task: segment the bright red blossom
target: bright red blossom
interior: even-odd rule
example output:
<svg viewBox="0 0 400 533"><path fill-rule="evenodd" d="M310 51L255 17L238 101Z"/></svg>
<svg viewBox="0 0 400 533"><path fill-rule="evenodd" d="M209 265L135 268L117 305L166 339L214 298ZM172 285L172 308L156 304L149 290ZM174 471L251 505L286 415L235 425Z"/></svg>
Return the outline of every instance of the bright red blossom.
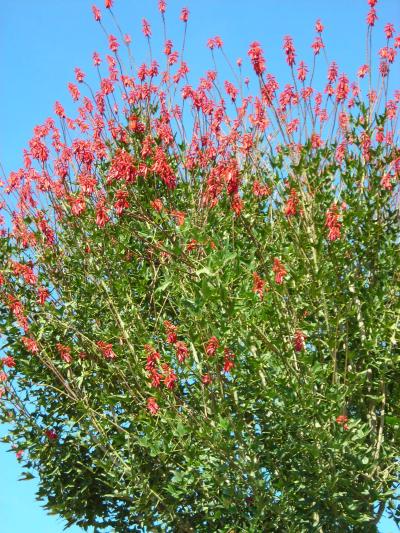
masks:
<svg viewBox="0 0 400 533"><path fill-rule="evenodd" d="M92 9L93 15L96 21L100 21L101 19L101 11L94 5L93 4Z"/></svg>
<svg viewBox="0 0 400 533"><path fill-rule="evenodd" d="M172 344L176 343L177 341L177 327L167 320L165 320L164 323L164 327L166 332L167 338L167 343Z"/></svg>
<svg viewBox="0 0 400 533"><path fill-rule="evenodd" d="M144 35L148 38L151 36L151 28L149 23L146 19L142 19L142 31Z"/></svg>
<svg viewBox="0 0 400 533"><path fill-rule="evenodd" d="M251 60L255 73L259 76L261 76L265 70L265 60L263 54L262 49L259 43L255 41L255 42L251 43L249 49L248 54Z"/></svg>
<svg viewBox="0 0 400 533"><path fill-rule="evenodd" d="M7 367L10 368L14 368L16 365L15 361L13 357L8 355L2 359L1 360L2 365Z"/></svg>
<svg viewBox="0 0 400 533"><path fill-rule="evenodd" d="M181 20L186 23L187 23L189 16L189 12L188 8L184 7L185 8L182 8L180 16L180 20Z"/></svg>
<svg viewBox="0 0 400 533"><path fill-rule="evenodd" d="M112 344L104 342L105 341L98 341L96 343L105 359L114 359L117 357L113 350L113 348Z"/></svg>
<svg viewBox="0 0 400 533"><path fill-rule="evenodd" d="M58 352L61 357L66 363L72 363L71 348L60 343L57 343L56 346Z"/></svg>
<svg viewBox="0 0 400 533"><path fill-rule="evenodd" d="M275 282L278 284L282 284L285 276L286 276L287 272L284 266L278 258L274 258L273 265L272 269L275 274Z"/></svg>
<svg viewBox="0 0 400 533"><path fill-rule="evenodd" d="M293 342L293 346L295 351L300 352L304 350L305 344L305 334L300 330L296 330L294 334Z"/></svg>
<svg viewBox="0 0 400 533"><path fill-rule="evenodd" d="M349 428L349 426L347 425L348 419L349 418L345 415L340 415L336 418L336 422L343 427L344 430L348 430Z"/></svg>
<svg viewBox="0 0 400 533"><path fill-rule="evenodd" d="M182 341L178 341L175 343L176 355L179 362L179 363L183 363L189 356L189 351L187 345Z"/></svg>
<svg viewBox="0 0 400 533"><path fill-rule="evenodd" d="M159 407L155 399L156 398L151 397L147 399L147 408L152 415L156 415L158 413L159 409Z"/></svg>
<svg viewBox="0 0 400 533"><path fill-rule="evenodd" d="M261 300L262 300L264 295L265 282L255 271L253 274L253 292L258 295Z"/></svg>
<svg viewBox="0 0 400 533"><path fill-rule="evenodd" d="M224 348L224 361L223 370L225 373L229 373L234 368L235 362L234 364L235 354L231 352L228 348Z"/></svg>
<svg viewBox="0 0 400 533"><path fill-rule="evenodd" d="M337 204L333 204L326 213L325 221L325 225L329 230L328 239L332 241L340 239L341 235L341 223L339 220L339 215L338 208Z"/></svg>
<svg viewBox="0 0 400 533"><path fill-rule="evenodd" d="M217 338L214 336L210 338L206 345L205 351L206 351L207 356L211 357L211 356L215 355L216 352L219 346L219 342Z"/></svg>

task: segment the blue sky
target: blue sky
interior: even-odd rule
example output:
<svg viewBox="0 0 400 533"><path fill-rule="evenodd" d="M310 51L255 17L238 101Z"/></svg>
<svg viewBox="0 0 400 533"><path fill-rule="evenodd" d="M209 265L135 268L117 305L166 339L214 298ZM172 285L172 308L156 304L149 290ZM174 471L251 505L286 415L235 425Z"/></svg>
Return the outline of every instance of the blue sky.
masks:
<svg viewBox="0 0 400 533"><path fill-rule="evenodd" d="M79 66L87 73L89 82L96 79L92 64L92 54L95 50L102 54L106 51L106 39L99 26L94 22L91 11L92 0L2 0L0 14L0 70L2 77L0 89L0 159L6 172L18 169L22 161L22 150L32 134L33 127L52 114L55 100L60 100L69 112L72 108L66 86L69 81L74 81L74 67ZM357 69L365 61L365 18L368 6L366 0L182 0L167 0L168 7L167 14L168 35L180 49L183 25L178 19L181 6L187 6L190 11L186 55L194 80L212 66L210 55L205 45L208 38L217 35L222 36L226 53L233 62L240 56L244 61L245 71L248 67L246 57L249 43L258 39L264 48L268 67L280 81L288 75L281 51L283 35L290 34L294 39L299 58L311 64L310 45L314 36L314 22L319 17L325 26L324 39L327 47L329 60L336 60L341 70L353 77ZM34 498L35 482L16 482L21 470L13 454L7 453L5 445L0 445L0 468L2 484L0 494L1 531L5 533L58 533L62 531L62 522L46 515ZM156 0L116 0L114 10L124 31L132 35L134 53L139 62L147 57L141 31L141 18L146 17L153 25L155 57L161 47L161 29ZM383 46L382 29L385 22L392 21L399 30L400 22L400 0L381 0L378 5L377 41ZM384 520L381 529L382 533L395 532L395 526ZM118 34L107 17L107 25L112 33ZM393 84L400 86L400 73ZM103 9L103 0L98 0L98 5Z"/></svg>

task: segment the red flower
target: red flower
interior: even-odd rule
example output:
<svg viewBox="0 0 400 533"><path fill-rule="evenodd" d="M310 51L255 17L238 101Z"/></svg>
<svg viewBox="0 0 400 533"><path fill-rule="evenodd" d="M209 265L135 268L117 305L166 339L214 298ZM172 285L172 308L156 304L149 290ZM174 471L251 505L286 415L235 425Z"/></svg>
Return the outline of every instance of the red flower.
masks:
<svg viewBox="0 0 400 533"><path fill-rule="evenodd" d="M101 59L98 53L96 52L94 52L93 55L93 62L94 66L99 66L101 63Z"/></svg>
<svg viewBox="0 0 400 533"><path fill-rule="evenodd" d="M263 52L261 48L259 43L256 41L250 44L250 48L248 54L251 60L255 72L259 77L265 70L265 60L263 56Z"/></svg>
<svg viewBox="0 0 400 533"><path fill-rule="evenodd" d="M209 355L209 357L214 355L216 351L219 346L219 342L217 338L214 336L208 340L205 350L208 357Z"/></svg>
<svg viewBox="0 0 400 533"><path fill-rule="evenodd" d="M171 390L173 389L178 378L172 368L167 365L169 364L163 364L162 367L164 374L164 379L163 381L167 389Z"/></svg>
<svg viewBox="0 0 400 533"><path fill-rule="evenodd" d="M57 343L56 346L58 352L61 357L66 363L72 363L71 348L60 343Z"/></svg>
<svg viewBox="0 0 400 533"><path fill-rule="evenodd" d="M133 183L136 181L136 177L137 173L134 160L131 154L124 150L119 147L115 153L110 166L107 178L107 183L110 184L115 180L124 181L127 183Z"/></svg>
<svg viewBox="0 0 400 533"><path fill-rule="evenodd" d="M29 141L30 151L31 156L35 159L43 163L46 162L49 156L49 151L45 144L38 139L39 138L34 138Z"/></svg>
<svg viewBox="0 0 400 533"><path fill-rule="evenodd" d="M297 208L299 201L298 196L296 191L293 187L290 192L290 195L285 207L284 212L287 218L288 217L293 216L297 214Z"/></svg>
<svg viewBox="0 0 400 533"><path fill-rule="evenodd" d="M367 17L367 24L372 27L374 26L376 21L378 17L377 18L376 10L372 7L370 11L368 12Z"/></svg>
<svg viewBox="0 0 400 533"><path fill-rule="evenodd" d="M285 51L287 64L291 67L295 64L295 49L293 43L293 39L289 36L285 36L284 39L284 43L283 47L284 51Z"/></svg>
<svg viewBox="0 0 400 533"><path fill-rule="evenodd" d="M332 241L339 239L341 236L341 224L339 220L339 216L337 204L333 204L326 212L326 217L325 226L329 228L328 239Z"/></svg>
<svg viewBox="0 0 400 533"><path fill-rule="evenodd" d="M158 413L159 409L159 407L155 399L156 398L150 397L147 401L147 408L152 415L156 415Z"/></svg>
<svg viewBox="0 0 400 533"><path fill-rule="evenodd" d="M322 33L324 29L324 27L321 22L320 19L318 19L315 24L315 29L317 33Z"/></svg>
<svg viewBox="0 0 400 533"><path fill-rule="evenodd" d="M149 23L146 19L142 19L142 31L144 35L148 38L151 36L151 28Z"/></svg>
<svg viewBox="0 0 400 533"><path fill-rule="evenodd" d="M150 170L160 176L162 180L169 189L174 189L176 186L176 176L174 172L169 164L167 157L162 147L158 146L155 153L153 165Z"/></svg>
<svg viewBox="0 0 400 533"><path fill-rule="evenodd" d="M113 0L105 0L105 6L107 9L111 9L113 5Z"/></svg>
<svg viewBox="0 0 400 533"><path fill-rule="evenodd" d="M261 300L263 299L265 282L262 279L255 271L253 274L253 292L258 295Z"/></svg>
<svg viewBox="0 0 400 533"><path fill-rule="evenodd" d="M80 97L80 93L76 85L72 83L69 83L68 85L68 89L72 97L73 101L78 101Z"/></svg>
<svg viewBox="0 0 400 533"><path fill-rule="evenodd" d="M189 351L187 345L182 341L177 341L175 344L176 353L179 363L183 363L189 356Z"/></svg>
<svg viewBox="0 0 400 533"><path fill-rule="evenodd" d="M98 341L96 343L102 353L103 357L106 359L114 359L117 357L113 350L113 348L112 344L107 343L103 341Z"/></svg>
<svg viewBox="0 0 400 533"><path fill-rule="evenodd" d="M84 79L85 75L83 71L80 68L76 67L75 70L75 74L76 80L80 83L82 83Z"/></svg>
<svg viewBox="0 0 400 533"><path fill-rule="evenodd" d="M150 202L151 207L157 211L157 212L161 212L163 208L162 200L159 198L158 198L153 201Z"/></svg>
<svg viewBox="0 0 400 533"><path fill-rule="evenodd" d="M22 336L21 339L24 345L27 350L28 351L32 353L38 353L39 351L38 345L37 344L35 340L27 337Z"/></svg>
<svg viewBox="0 0 400 533"><path fill-rule="evenodd" d="M304 350L305 344L305 334L300 330L296 330L294 335L293 342L293 346L295 350L295 351L299 352Z"/></svg>
<svg viewBox="0 0 400 533"><path fill-rule="evenodd" d="M123 212L123 211L129 208L129 204L127 200L128 198L128 192L124 190L118 190L115 195L117 201L115 202L114 207L117 214L120 217Z"/></svg>
<svg viewBox="0 0 400 533"><path fill-rule="evenodd" d="M61 118L66 118L66 116L65 111L63 107L60 103L61 102L56 101L55 104L54 109L56 114Z"/></svg>
<svg viewBox="0 0 400 533"><path fill-rule="evenodd" d="M49 296L49 290L44 287L39 287L38 290L38 302L40 305L44 305L45 302Z"/></svg>
<svg viewBox="0 0 400 533"><path fill-rule="evenodd" d="M282 284L283 282L284 277L286 276L287 272L285 268L278 258L274 258L274 262L273 267L272 269L275 274L275 282L278 284Z"/></svg>
<svg viewBox="0 0 400 533"><path fill-rule="evenodd" d="M316 55L318 55L321 49L322 49L325 47L323 43L322 38L319 36L317 36L313 42L311 46L313 48L315 56Z"/></svg>
<svg viewBox="0 0 400 533"><path fill-rule="evenodd" d="M101 11L94 5L93 4L92 9L93 15L96 21L100 21L101 19Z"/></svg>
<svg viewBox="0 0 400 533"><path fill-rule="evenodd" d="M207 373L202 376L201 380L204 385L208 385L212 383L212 378L210 374Z"/></svg>
<svg viewBox="0 0 400 533"><path fill-rule="evenodd" d="M100 227L104 227L105 225L110 219L107 213L107 210L105 206L105 198L100 198L96 205L96 224Z"/></svg>
<svg viewBox="0 0 400 533"><path fill-rule="evenodd" d="M144 131L144 124L140 121L138 116L132 113L129 117L128 122L128 128L133 132L140 133Z"/></svg>
<svg viewBox="0 0 400 533"><path fill-rule="evenodd" d="M195 239L191 239L187 244L186 246L186 250L189 251L195 250L198 247L202 245L197 241Z"/></svg>
<svg viewBox="0 0 400 533"><path fill-rule="evenodd" d="M235 101L238 93L238 89L230 82L229 81L225 81L224 83L227 94L231 97L232 101Z"/></svg>
<svg viewBox="0 0 400 533"><path fill-rule="evenodd" d="M116 37L112 35L109 35L108 40L109 38L109 47L112 52L117 52L119 45L118 41Z"/></svg>
<svg viewBox="0 0 400 533"><path fill-rule="evenodd" d="M344 415L339 415L336 419L336 421L340 426L341 424L344 430L348 430L349 428L348 424L347 426L348 418L348 417Z"/></svg>
<svg viewBox="0 0 400 533"><path fill-rule="evenodd" d="M391 39L393 37L394 33L394 25L391 23L387 23L384 28L385 36L386 34L387 39Z"/></svg>
<svg viewBox="0 0 400 533"><path fill-rule="evenodd" d="M49 440L53 441L57 439L58 438L58 434L52 429L47 429L45 432L45 434Z"/></svg>
<svg viewBox="0 0 400 533"><path fill-rule="evenodd" d="M164 321L164 326L167 336L167 343L172 344L176 343L177 341L177 327L167 320Z"/></svg>
<svg viewBox="0 0 400 533"><path fill-rule="evenodd" d="M300 81L305 81L308 70L308 69L304 61L301 61L297 70L298 74L298 76L297 76Z"/></svg>
<svg viewBox="0 0 400 533"><path fill-rule="evenodd" d="M1 361L4 367L5 366L10 368L14 368L16 365L15 361L13 357L8 355L9 356L4 357Z"/></svg>
<svg viewBox="0 0 400 533"><path fill-rule="evenodd" d="M180 20L186 23L187 23L189 16L189 12L188 8L184 7L185 8L182 8L180 16Z"/></svg>
<svg viewBox="0 0 400 533"><path fill-rule="evenodd" d="M225 373L229 373L233 368L234 366L234 362L235 354L233 354L228 348L224 348L224 363L223 370Z"/></svg>
<svg viewBox="0 0 400 533"><path fill-rule="evenodd" d="M145 350L147 354L146 366L145 367L146 371L149 372L151 380L151 385L154 387L159 387L161 380L161 375L157 372L156 366L160 358L160 354L150 345L145 345Z"/></svg>
<svg viewBox="0 0 400 533"><path fill-rule="evenodd" d="M261 197L270 195L271 191L271 189L266 185L261 185L261 183L257 180L255 180L253 184L253 194L257 197Z"/></svg>
<svg viewBox="0 0 400 533"><path fill-rule="evenodd" d="M178 226L180 226L184 224L186 213L185 213L181 211L170 211L170 213L175 219Z"/></svg>

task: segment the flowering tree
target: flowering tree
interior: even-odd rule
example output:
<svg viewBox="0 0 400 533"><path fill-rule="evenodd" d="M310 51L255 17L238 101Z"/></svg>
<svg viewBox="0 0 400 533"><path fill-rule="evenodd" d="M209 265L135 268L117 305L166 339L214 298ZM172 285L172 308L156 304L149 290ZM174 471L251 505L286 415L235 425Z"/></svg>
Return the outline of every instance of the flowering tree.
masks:
<svg viewBox="0 0 400 533"><path fill-rule="evenodd" d="M252 74L243 78L241 59L231 72L234 83L209 70L196 87L189 84L189 68L170 40L165 41L163 70L154 59L138 67L130 49L130 37L108 35L110 54L103 60L95 53L92 60L101 77L100 90L92 91L79 67L69 90L78 107L76 118L69 118L60 102L55 103L56 118L36 127L24 156L24 167L10 175L3 189L4 228L1 239L0 313L4 354L0 376L1 417L12 426L7 439L24 467L25 477L39 476L39 499L71 524L124 531L306 531L375 531L385 507L400 521L394 496L399 480L400 405L399 300L399 222L398 199L400 168L397 123L400 92L390 90L388 79L400 40L388 22L377 73L372 70L371 50L352 83L334 62L328 66L327 86L315 87L312 81L324 50L323 25L317 20L313 67L297 61L292 37L285 37L283 47L292 82L282 87L267 69L261 44L252 42L248 51ZM368 0L367 43L376 21L375 0ZM223 52L223 41L217 36L207 43L213 54ZM143 32L150 45L152 28L143 19ZM93 6L94 18L103 26L104 13ZM185 34L190 12L180 12ZM164 22L165 2L159 1L159 10ZM113 17L112 0L104 2ZM125 71L123 57L131 63Z"/></svg>

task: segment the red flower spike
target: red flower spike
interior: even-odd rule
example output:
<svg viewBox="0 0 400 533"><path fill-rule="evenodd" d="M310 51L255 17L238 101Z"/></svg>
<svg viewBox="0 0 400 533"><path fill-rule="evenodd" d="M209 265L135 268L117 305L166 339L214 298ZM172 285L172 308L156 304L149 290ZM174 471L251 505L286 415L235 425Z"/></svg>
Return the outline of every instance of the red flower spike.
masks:
<svg viewBox="0 0 400 533"><path fill-rule="evenodd" d="M3 366L10 368L14 368L16 365L15 361L13 357L8 355L9 356L7 356L0 360Z"/></svg>
<svg viewBox="0 0 400 533"><path fill-rule="evenodd" d="M259 296L260 300L262 300L264 295L265 282L255 271L253 274L253 292Z"/></svg>
<svg viewBox="0 0 400 533"><path fill-rule="evenodd" d="M322 24L320 19L318 19L315 24L315 29L317 33L322 33L324 29L324 26Z"/></svg>
<svg viewBox="0 0 400 533"><path fill-rule="evenodd" d="M262 50L259 43L255 41L255 42L251 43L250 48L248 52L250 58L255 72L259 76L261 76L265 70L265 61Z"/></svg>
<svg viewBox="0 0 400 533"><path fill-rule="evenodd" d="M339 215L338 208L337 204L333 204L326 213L325 222L325 226L329 229L328 238L331 242L341 238L341 223L339 220Z"/></svg>
<svg viewBox="0 0 400 533"><path fill-rule="evenodd" d="M284 39L284 43L283 48L285 52L286 56L286 60L287 64L291 67L295 64L295 50L292 37L290 36L285 36Z"/></svg>
<svg viewBox="0 0 400 533"><path fill-rule="evenodd" d="M165 320L164 323L164 327L166 332L167 338L167 343L171 344L175 344L177 341L177 327L167 320Z"/></svg>
<svg viewBox="0 0 400 533"><path fill-rule="evenodd" d="M235 354L233 354L228 348L224 348L224 359L223 372L228 373L230 373L233 368L234 368L234 364Z"/></svg>
<svg viewBox="0 0 400 533"><path fill-rule="evenodd" d="M336 418L336 422L340 425L342 426L345 431L349 430L349 427L347 423L349 419L348 418L348 417L344 415L340 415Z"/></svg>
<svg viewBox="0 0 400 533"><path fill-rule="evenodd" d="M284 209L284 213L286 217L295 216L298 212L298 207L299 199L297 193L297 192L293 187L290 192L290 195Z"/></svg>
<svg viewBox="0 0 400 533"><path fill-rule="evenodd" d="M104 342L105 341L98 341L96 343L105 359L114 359L117 357L113 350L113 348L112 344Z"/></svg>
<svg viewBox="0 0 400 533"><path fill-rule="evenodd" d="M163 208L162 200L158 198L158 199L155 200L150 202L151 207L158 212L161 212Z"/></svg>
<svg viewBox="0 0 400 533"><path fill-rule="evenodd" d="M164 375L164 377L163 382L167 389L171 390L174 388L178 378L172 368L167 365L169 364L163 364L162 367Z"/></svg>
<svg viewBox="0 0 400 533"><path fill-rule="evenodd" d="M100 9L99 9L94 5L93 4L92 9L93 15L95 19L97 22L101 21L101 13Z"/></svg>
<svg viewBox="0 0 400 533"><path fill-rule="evenodd" d="M176 355L179 362L179 363L183 363L189 356L189 351L187 345L182 341L178 341L175 343Z"/></svg>
<svg viewBox="0 0 400 533"><path fill-rule="evenodd" d="M39 352L39 349L37 344L35 340L27 337L22 336L21 339L27 351L31 352L31 353L35 354Z"/></svg>
<svg viewBox="0 0 400 533"><path fill-rule="evenodd" d="M280 261L278 258L274 258L274 261L272 269L275 274L275 282L278 284L282 284L285 276L286 276L287 272L284 266Z"/></svg>
<svg viewBox="0 0 400 533"><path fill-rule="evenodd" d="M146 19L142 19L142 33L143 33L145 37L150 38L151 36L151 28L149 23Z"/></svg>
<svg viewBox="0 0 400 533"><path fill-rule="evenodd" d="M184 7L185 8L182 8L180 15L180 20L184 22L185 23L189 22L188 21L189 16L189 12L188 8Z"/></svg>
<svg viewBox="0 0 400 533"><path fill-rule="evenodd" d="M56 346L58 352L61 357L66 363L72 363L71 348L60 343L57 343Z"/></svg>
<svg viewBox="0 0 400 533"><path fill-rule="evenodd" d="M201 380L204 385L208 385L212 383L212 378L210 374L207 373L202 376Z"/></svg>
<svg viewBox="0 0 400 533"><path fill-rule="evenodd" d="M294 336L293 341L293 345L294 349L296 352L300 352L304 350L305 346L305 334L300 330L296 330Z"/></svg>
<svg viewBox="0 0 400 533"><path fill-rule="evenodd" d="M212 357L210 356L214 356L219 346L219 342L217 338L214 336L210 338L206 345L205 351L206 351L207 356Z"/></svg>
<svg viewBox="0 0 400 533"><path fill-rule="evenodd" d="M155 399L156 398L151 397L147 399L147 408L148 410L152 415L156 415L158 413L159 409L159 407Z"/></svg>
<svg viewBox="0 0 400 533"><path fill-rule="evenodd" d="M57 439L58 438L58 434L52 429L47 429L45 432L46 437L51 441L53 441Z"/></svg>

